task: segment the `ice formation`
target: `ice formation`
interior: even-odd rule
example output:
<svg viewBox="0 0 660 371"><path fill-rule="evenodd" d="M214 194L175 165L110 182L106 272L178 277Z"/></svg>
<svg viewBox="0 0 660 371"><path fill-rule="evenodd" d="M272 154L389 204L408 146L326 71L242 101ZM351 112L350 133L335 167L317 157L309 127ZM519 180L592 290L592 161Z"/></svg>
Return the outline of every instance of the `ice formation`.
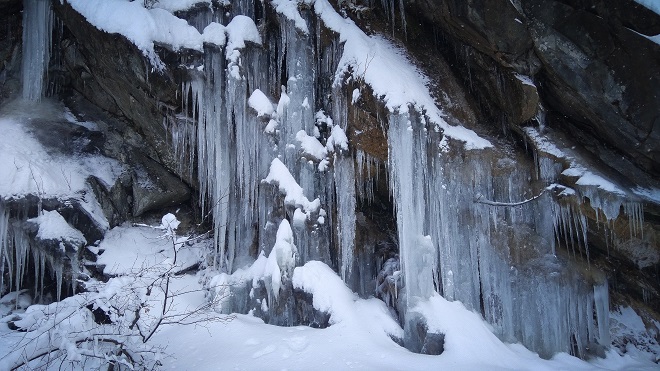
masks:
<svg viewBox="0 0 660 371"><path fill-rule="evenodd" d="M23 90L22 95L25 100L32 101L39 101L42 97L46 88L44 85L45 78L50 57L51 45L51 38L52 16L51 3L47 0L24 0L23 25L23 57L22 76Z"/></svg>
<svg viewBox="0 0 660 371"><path fill-rule="evenodd" d="M198 177L203 217L212 216L214 244L207 287L222 312L260 313L272 323L294 325L292 304L279 298L285 290L298 290L313 295L313 308L329 312L331 324L351 316L341 308L354 306L355 295L330 272L332 265L349 288L366 296L378 294L409 331L417 315L425 316L430 330L447 331L446 321L438 320L436 311L479 312L502 340L521 343L546 358L560 351L586 357L592 348L610 344L608 280L589 265L588 221L584 208L587 203L605 227L623 213L629 218L630 239L643 235L643 211L640 198L579 161L579 157L533 128L525 128L526 137L535 147L535 170L530 172L467 128L449 125L430 94L426 77L410 63L404 52L383 37L366 35L351 21L338 14L327 0L272 0L280 27L267 29L251 1L235 1L227 11L209 12L187 22L170 13L188 7L165 0L156 9L146 9L137 2L109 0L98 8L89 1L69 0L70 5L100 29L123 34L148 56L155 68L164 68L154 51L154 43L163 43L175 50L185 48L203 52L202 56L181 56L188 73L180 92L182 113L165 121L182 173ZM395 210L398 256L373 262L374 246L357 246L358 205L375 202L374 184L384 172ZM386 109L387 161L380 160L352 145L348 136L348 105L363 99L359 89L347 92L346 81L368 85ZM46 262L56 278L60 298L64 265L29 245L29 238L9 222L9 213L0 201L0 245L11 288L20 289L30 252L36 268L35 285L44 280ZM117 234L135 232L117 228L109 233L102 245L109 250L99 259L108 275L135 272L144 266L112 267L112 261L133 258L136 252L116 248ZM50 228L56 224L59 234L84 244L78 231L67 229L63 217L49 210L37 219L41 239L51 239ZM178 223L171 213L162 219L162 228L173 235ZM395 6L403 12L403 2L382 1L393 23ZM29 100L44 88L27 81ZM446 346L461 347L461 337L454 332ZM561 177L575 178L571 188L558 185ZM113 12L121 22L110 22L101 17ZM324 280L331 281L332 293L318 283ZM321 30L335 32L322 43ZM27 66L30 76L39 75L37 67ZM473 332L481 334L484 325L477 321ZM585 269L576 256L583 255L588 263ZM521 83L534 84L528 77L519 75ZM569 249L568 257L561 254L559 246ZM196 171L185 168L196 163Z"/></svg>
<svg viewBox="0 0 660 371"><path fill-rule="evenodd" d="M535 190L528 181L536 176L550 186L564 168L539 155L540 174L530 174L515 168L513 159L491 163L491 144L465 128L449 126L427 92L426 81L401 52L384 39L365 35L350 21L337 14L325 0L309 2L324 26L337 33L336 40L316 50L309 41L318 30L311 11L302 11L291 1L274 2L281 26L275 33L259 33L254 21L238 13L253 14L241 3L215 22L227 25L228 41L206 44L203 68L190 68L191 79L182 86L185 112L199 112L188 125L197 131L172 133L178 147L195 146L204 207L212 211L217 249L213 266L224 272L210 283L244 288L246 277L270 277L270 292L280 291L282 266L270 262L278 245L278 229L285 221L291 228L300 264L315 259L330 265L334 258L341 278L354 289L369 293L362 283L376 280L375 273L363 268L365 258L356 254L356 213L358 200L373 201L373 179L386 164L396 215L400 264L396 279L382 281L395 285L394 293L382 291L405 322L407 311L439 292L448 300L458 300L471 310L480 311L504 340L519 341L546 357L561 350L584 356L592 343L607 344L606 283L603 278L585 283L567 269L567 260L556 257L556 244L570 244L576 253L588 255L585 218L574 206L557 203L543 188ZM384 165L359 150L352 149L346 135L349 97L341 87L348 73L369 85L391 113L387 117L389 156ZM609 218L616 217L603 201L586 184L578 190ZM247 291L257 289L255 282L247 289L234 289L235 303L247 311L261 309L242 307L249 301ZM333 76L329 90L320 93L316 86L329 86L320 76ZM476 194L499 202L474 203ZM273 303L259 303L272 314ZM463 159L446 151L464 152ZM337 246L336 258L332 257L331 246ZM265 253L254 260L257 250ZM395 69L402 74L383 73ZM456 139L451 147L446 138ZM332 94L331 102L323 94Z"/></svg>

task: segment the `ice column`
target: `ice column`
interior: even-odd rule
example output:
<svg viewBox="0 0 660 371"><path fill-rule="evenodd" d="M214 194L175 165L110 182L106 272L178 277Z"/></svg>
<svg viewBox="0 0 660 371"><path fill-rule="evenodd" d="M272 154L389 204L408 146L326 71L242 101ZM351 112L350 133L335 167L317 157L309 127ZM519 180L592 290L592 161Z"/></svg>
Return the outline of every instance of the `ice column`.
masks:
<svg viewBox="0 0 660 371"><path fill-rule="evenodd" d="M4 293L5 289L4 274L5 273L6 257L9 242L8 240L9 216L9 212L5 207L4 202L0 201L0 296Z"/></svg>
<svg viewBox="0 0 660 371"><path fill-rule="evenodd" d="M411 307L415 300L428 298L434 292L433 281L433 271L436 264L436 256L431 237L426 235L425 230L428 226L425 212L426 202L425 185L427 181L427 169L426 156L422 155L427 153L426 142L426 130L416 117L406 111L390 114L388 135L389 141L389 149L390 185L395 203L398 232L401 267L404 274L407 308Z"/></svg>
<svg viewBox="0 0 660 371"><path fill-rule="evenodd" d="M23 88L22 95L24 99L31 101L38 101L42 98L44 91L44 83L50 56L52 29L52 16L50 0L24 0L23 22L22 75Z"/></svg>

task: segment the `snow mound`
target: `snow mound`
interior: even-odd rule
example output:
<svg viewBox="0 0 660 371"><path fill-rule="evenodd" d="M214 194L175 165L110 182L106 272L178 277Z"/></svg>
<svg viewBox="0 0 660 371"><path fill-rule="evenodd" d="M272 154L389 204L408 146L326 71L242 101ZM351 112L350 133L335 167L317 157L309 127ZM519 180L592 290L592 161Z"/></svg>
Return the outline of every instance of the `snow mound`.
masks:
<svg viewBox="0 0 660 371"><path fill-rule="evenodd" d="M205 27L202 34L204 43L207 43L222 47L226 44L226 30L225 26L215 22L211 22L208 26Z"/></svg>
<svg viewBox="0 0 660 371"><path fill-rule="evenodd" d="M291 205L303 208L307 214L318 211L320 207L320 201L317 197L314 201L309 201L305 196L302 188L293 177L286 166L279 159L275 158L271 163L269 174L263 181L270 184L277 185L281 193L285 195L285 203Z"/></svg>
<svg viewBox="0 0 660 371"><path fill-rule="evenodd" d="M275 111L272 103L264 93L260 90L256 89L251 95L248 100L248 105L256 111L259 117L267 116L271 116Z"/></svg>
<svg viewBox="0 0 660 371"><path fill-rule="evenodd" d="M57 211L53 210L54 211L43 211L43 213L36 218L27 220L38 225L37 238L43 240L51 240L60 241L68 243L75 248L85 245L87 242L82 233L78 230L70 226L67 222Z"/></svg>
<svg viewBox="0 0 660 371"><path fill-rule="evenodd" d="M313 296L313 305L315 309L329 313L331 324L342 322L353 318L353 305L358 298L344 283L341 279L332 269L322 262L316 261L310 261L303 266L295 268L292 281L294 288L303 290Z"/></svg>
<svg viewBox="0 0 660 371"><path fill-rule="evenodd" d="M174 253L172 236L167 235L168 229L166 230L164 235L162 226L155 227L122 225L114 228L107 232L103 241L99 244L98 249L101 253L96 263L104 267L103 272L111 276L140 273L159 265L168 265L172 263ZM202 246L197 245L189 246L183 244L181 240L177 239L177 267L182 270L199 262L204 252ZM167 223L165 227L172 230L171 221L167 216L163 218L163 224Z"/></svg>

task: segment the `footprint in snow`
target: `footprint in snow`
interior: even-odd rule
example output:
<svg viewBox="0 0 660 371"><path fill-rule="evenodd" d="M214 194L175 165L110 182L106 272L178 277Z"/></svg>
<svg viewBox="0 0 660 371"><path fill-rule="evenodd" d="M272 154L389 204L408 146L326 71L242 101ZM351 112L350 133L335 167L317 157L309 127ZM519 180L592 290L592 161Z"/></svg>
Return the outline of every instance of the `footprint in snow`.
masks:
<svg viewBox="0 0 660 371"><path fill-rule="evenodd" d="M276 349L277 348L273 345L270 345L265 348L259 351L255 352L252 356L253 359L255 359L274 352Z"/></svg>
<svg viewBox="0 0 660 371"><path fill-rule="evenodd" d="M296 336L289 338L285 339L285 341L290 349L298 352L304 350L307 346L309 342L305 336Z"/></svg>

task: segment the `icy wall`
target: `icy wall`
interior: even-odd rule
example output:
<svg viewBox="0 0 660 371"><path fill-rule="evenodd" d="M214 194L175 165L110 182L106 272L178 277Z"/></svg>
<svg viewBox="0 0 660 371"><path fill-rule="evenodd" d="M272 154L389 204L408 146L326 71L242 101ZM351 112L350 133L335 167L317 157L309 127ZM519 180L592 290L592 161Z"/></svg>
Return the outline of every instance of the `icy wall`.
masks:
<svg viewBox="0 0 660 371"><path fill-rule="evenodd" d="M174 155L173 170L199 190L200 218L211 221L215 249L208 256L208 287L212 296L232 295L221 305L223 311L251 312L274 324L291 325L301 323L327 326L322 317L297 303L310 299L291 285L293 269L315 259L335 269L347 285L362 296L375 295L385 300L406 331L405 346L420 351L419 320L426 314L419 305L437 293L483 315L503 340L521 343L545 357L564 351L584 358L609 346L609 282L591 241L600 238L615 251L635 251L639 268L657 265L657 244L644 219L644 202L656 202L653 181L637 187L608 178L569 140L547 127L534 78L516 73L514 83L532 97L512 120L527 125L519 134L524 143L496 135L451 105L458 93L440 84L431 96L432 80L410 62L411 57L392 39L366 34L327 1L231 1L218 6L205 3L189 9L172 8L174 2L156 2L151 10L133 2L110 1L100 10L81 0L58 6L65 15L70 6L101 31L123 34L149 62L138 73L140 87L125 98L100 75L98 90L107 90L109 106L150 131L163 130ZM28 250L18 234L11 235L6 218L0 222L6 256L17 278L24 274L22 265ZM154 75L177 82L175 102L164 92L153 100L140 97ZM377 5L389 16L386 23L407 30L403 2L384 1ZM152 27L121 27L102 15L131 6L125 17L153 20ZM136 99L149 102L148 115L134 108ZM101 95L74 84L83 94L102 102ZM356 140L371 125L379 135ZM376 207L386 211L379 218L363 213ZM341 11L362 14L351 1ZM374 222L387 227L375 239ZM43 69L24 67L33 77ZM498 73L498 89L508 85ZM160 121L152 105L164 112ZM34 261L43 266L44 258L35 256ZM372 147L385 148L382 157ZM50 43L38 41L45 50Z"/></svg>
<svg viewBox="0 0 660 371"><path fill-rule="evenodd" d="M233 4L227 13L202 10L192 21L205 39L203 61L187 60L189 80L181 84L183 114L170 121L174 147L181 156L196 156L202 203L213 215L216 249L210 264L224 273L211 280L210 287L221 287L215 295L224 295L228 284L234 296L223 306L225 311L242 310L260 313L274 323L296 323L293 305L282 309L280 302L292 294L284 289L295 265L318 259L334 267L349 286L367 296L377 293L363 282L373 283L382 263L372 254L358 256L356 242L356 202L368 202L372 195L355 178L372 165L344 135L350 122L347 106L360 98L360 89L350 93L343 83L354 78L369 86L370 79L387 79L376 60L348 67L343 63L352 45L340 44L341 29L337 29L322 2L317 2L314 9L276 8L279 14L251 8L252 4ZM557 237L579 242L578 254L588 254L584 217L554 200L554 174L538 174L518 164L506 151L492 149L469 130L439 125L433 111L422 110L415 99L397 105L393 100L385 100L388 115L380 121L388 139L387 177L394 204L400 268L391 269L394 284L392 304L407 330L417 304L437 292L483 314L503 339L520 342L547 357L560 350L586 357L587 349L609 344L607 280L595 267L586 267L556 252ZM282 233L294 235L285 252L278 251ZM252 304L262 279L269 295ZM411 345L419 340L409 336L404 340ZM405 67L396 71L404 76L409 72ZM243 268L260 257L248 271ZM384 74L376 77L369 68ZM186 157L180 163L196 162ZM370 86L378 92L377 81Z"/></svg>

